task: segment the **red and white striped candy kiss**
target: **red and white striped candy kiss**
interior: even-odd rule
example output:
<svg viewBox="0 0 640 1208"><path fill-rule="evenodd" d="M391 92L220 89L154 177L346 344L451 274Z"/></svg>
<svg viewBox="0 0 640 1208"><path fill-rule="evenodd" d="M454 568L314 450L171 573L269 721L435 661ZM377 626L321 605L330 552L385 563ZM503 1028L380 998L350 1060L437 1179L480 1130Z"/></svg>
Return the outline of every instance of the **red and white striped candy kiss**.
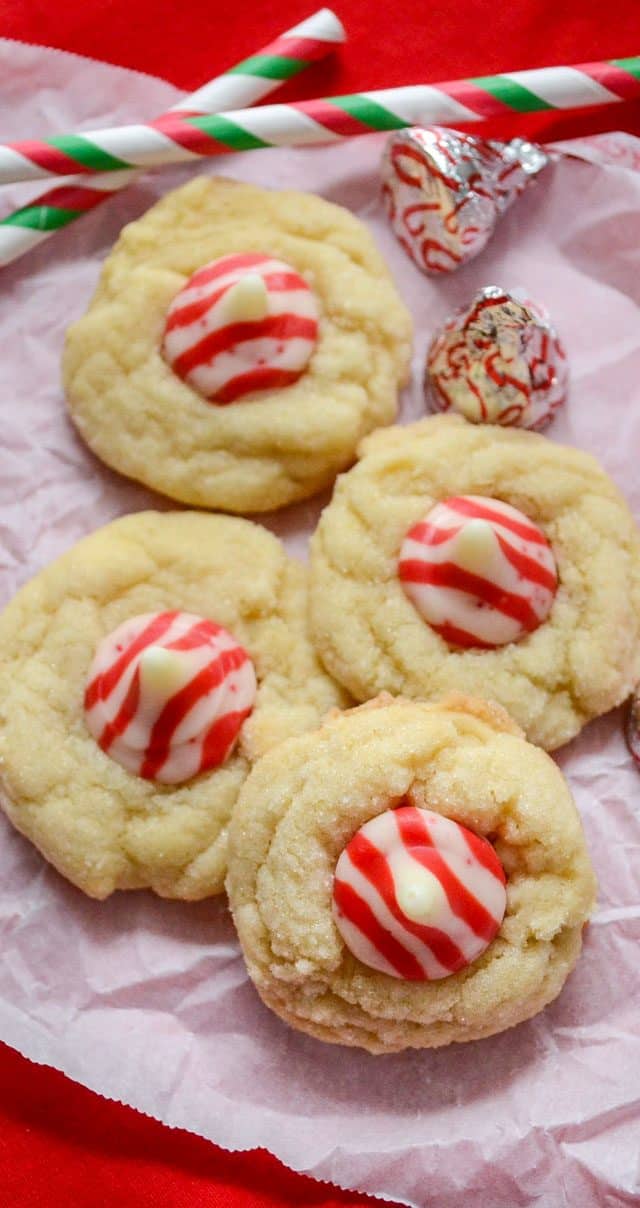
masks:
<svg viewBox="0 0 640 1208"><path fill-rule="evenodd" d="M131 773L167 784L180 783L225 761L237 739L243 722L254 706L257 679L249 656L228 631L213 622L187 612L169 611L135 616L124 622L100 642L90 670L84 700L86 725L100 747Z"/></svg>
<svg viewBox="0 0 640 1208"><path fill-rule="evenodd" d="M283 388L295 382L304 372L315 347L318 333L318 308L316 297L303 277L286 263L259 253L229 254L199 269L174 298L168 310L163 343L163 356L177 375L210 402L228 404L255 392Z"/></svg>
<svg viewBox="0 0 640 1208"><path fill-rule="evenodd" d="M557 588L557 570L552 550L542 530L517 509L497 499L469 495L449 498L437 504L423 520L409 530L400 549L398 573L405 592L425 621L448 643L463 647L495 647L516 641L539 627L550 612Z"/></svg>
<svg viewBox="0 0 640 1208"><path fill-rule="evenodd" d="M348 948L363 964L397 978L416 981L442 979L472 963L484 952L499 930L506 908L505 873L491 844L458 823L428 810L409 805L383 812L360 828L340 855L334 876L333 911L335 922Z"/></svg>

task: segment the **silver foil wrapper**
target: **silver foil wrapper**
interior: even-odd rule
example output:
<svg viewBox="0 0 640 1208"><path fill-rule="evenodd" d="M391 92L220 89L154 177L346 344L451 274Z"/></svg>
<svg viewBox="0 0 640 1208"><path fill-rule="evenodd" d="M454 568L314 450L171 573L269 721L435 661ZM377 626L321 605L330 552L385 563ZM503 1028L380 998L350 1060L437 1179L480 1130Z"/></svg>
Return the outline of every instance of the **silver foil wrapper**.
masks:
<svg viewBox="0 0 640 1208"><path fill-rule="evenodd" d="M427 353L425 380L426 400L431 409L459 413L469 421L540 430L547 426L566 397L568 385L568 365L564 349L545 309L518 290L509 292L497 286L488 286L479 291L467 306L457 311L434 337Z"/></svg>
<svg viewBox="0 0 640 1208"><path fill-rule="evenodd" d="M481 251L489 240L499 217L504 211L549 162L549 157L541 147L518 137L507 143L479 138L440 127L414 127L394 132L387 141L382 163L383 193L391 225L401 244L422 271L431 274L452 272Z"/></svg>

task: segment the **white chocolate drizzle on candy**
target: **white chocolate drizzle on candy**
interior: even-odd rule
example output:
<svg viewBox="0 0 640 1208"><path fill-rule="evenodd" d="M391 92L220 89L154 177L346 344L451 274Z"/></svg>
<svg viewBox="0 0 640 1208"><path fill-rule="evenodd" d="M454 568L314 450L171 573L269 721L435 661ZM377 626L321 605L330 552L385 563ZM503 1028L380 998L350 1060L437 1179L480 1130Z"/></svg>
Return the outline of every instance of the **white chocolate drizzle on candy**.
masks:
<svg viewBox="0 0 640 1208"><path fill-rule="evenodd" d="M471 422L516 426L537 430L545 428L566 398L568 383L568 367L565 352L544 308L519 295L519 291L507 292L496 286L488 286L478 292L470 305L456 312L433 339L427 355L426 376L427 400L434 410L458 412Z"/></svg>
<svg viewBox="0 0 640 1208"><path fill-rule="evenodd" d="M162 348L165 359L178 376L210 402L228 404L255 392L279 389L295 382L305 370L315 347L318 331L318 308L315 296L304 278L287 264L260 253L229 254L199 269L174 298L168 310Z"/></svg>
<svg viewBox="0 0 640 1208"><path fill-rule="evenodd" d="M257 679L249 656L228 631L211 621L186 612L172 611L140 615L129 619L102 640L91 665L84 700L86 726L101 748L131 773L166 784L176 784L223 763L232 751L243 722L254 706Z"/></svg>
<svg viewBox="0 0 640 1208"><path fill-rule="evenodd" d="M363 963L379 971L404 980L432 980L447 977L474 962L486 949L500 929L506 907L505 873L491 844L456 822L425 809L404 805L376 816L359 829L339 857L334 875L333 918L349 950Z"/></svg>
<svg viewBox="0 0 640 1208"><path fill-rule="evenodd" d="M542 530L517 509L497 499L469 495L448 498L434 506L424 519L408 531L400 550L398 573L405 592L425 621L448 643L459 646L495 647L516 641L539 627L550 612L557 588L557 572L553 553Z"/></svg>

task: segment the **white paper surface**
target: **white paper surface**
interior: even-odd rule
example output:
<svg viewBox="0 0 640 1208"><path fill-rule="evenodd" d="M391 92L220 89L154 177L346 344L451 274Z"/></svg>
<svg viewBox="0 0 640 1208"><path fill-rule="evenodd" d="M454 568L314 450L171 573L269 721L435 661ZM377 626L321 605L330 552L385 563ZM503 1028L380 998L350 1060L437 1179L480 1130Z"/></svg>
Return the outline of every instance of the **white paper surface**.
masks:
<svg viewBox="0 0 640 1208"><path fill-rule="evenodd" d="M594 724L558 756L582 812L601 887L598 911L587 933L584 955L559 1000L534 1020L493 1039L439 1051L379 1057L322 1044L293 1032L261 1006L246 976L224 899L193 905L164 902L147 893L118 894L104 904L91 901L63 881L0 815L0 1037L37 1061L54 1065L93 1089L230 1148L266 1147L291 1166L335 1183L414 1204L453 1208L473 1198L485 1208L617 1205L638 1202L640 1117L640 779L626 753L617 712ZM507 214L487 252L450 279L433 282L419 275L386 228L377 197L378 137L326 149L278 150L223 157L218 170L265 185L305 186L353 209L370 224L416 321L415 383L403 402L403 419L421 416L420 371L430 332L482 284L520 285L548 306L566 343L572 369L571 401L550 430L551 439L576 444L597 454L640 516L640 176L624 165L638 156L629 143L614 169L572 159L556 164ZM72 226L2 273L0 281L2 450L0 472L0 587L2 604L25 579L87 532L129 510L170 504L103 467L79 441L66 418L59 382L59 357L65 326L85 309L103 258L121 226L189 173L175 169L150 178ZM3 139L142 118L170 105L178 94L159 81L52 51L0 41L0 77L5 101ZM300 555L324 501L313 500L266 521ZM34 195L34 186L3 190L0 214Z"/></svg>

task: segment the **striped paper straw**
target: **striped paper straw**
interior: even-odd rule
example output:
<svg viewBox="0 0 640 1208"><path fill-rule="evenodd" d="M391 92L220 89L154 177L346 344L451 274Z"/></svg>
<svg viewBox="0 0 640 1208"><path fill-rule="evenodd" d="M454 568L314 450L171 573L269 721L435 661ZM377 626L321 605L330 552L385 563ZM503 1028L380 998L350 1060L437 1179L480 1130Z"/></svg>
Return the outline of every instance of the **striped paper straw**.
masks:
<svg viewBox="0 0 640 1208"><path fill-rule="evenodd" d="M324 8L284 33L271 43L184 98L145 129L160 130L178 114L191 117L219 113L242 106L252 105L315 62L323 58L338 44L345 40L345 30L331 9ZM0 266L10 263L63 227L74 221L131 183L139 173L128 169L97 176L89 187L80 176L73 177L0 220ZM74 164L74 172L81 165Z"/></svg>
<svg viewBox="0 0 640 1208"><path fill-rule="evenodd" d="M183 162L228 152L275 146L309 145L416 124L458 124L507 114L608 104L640 96L640 57L524 71L432 85L420 85L260 108L235 110L223 115L190 116L186 113L170 114L156 123L57 136L45 141L29 141L0 145L0 183L43 178L81 170L86 174Z"/></svg>

